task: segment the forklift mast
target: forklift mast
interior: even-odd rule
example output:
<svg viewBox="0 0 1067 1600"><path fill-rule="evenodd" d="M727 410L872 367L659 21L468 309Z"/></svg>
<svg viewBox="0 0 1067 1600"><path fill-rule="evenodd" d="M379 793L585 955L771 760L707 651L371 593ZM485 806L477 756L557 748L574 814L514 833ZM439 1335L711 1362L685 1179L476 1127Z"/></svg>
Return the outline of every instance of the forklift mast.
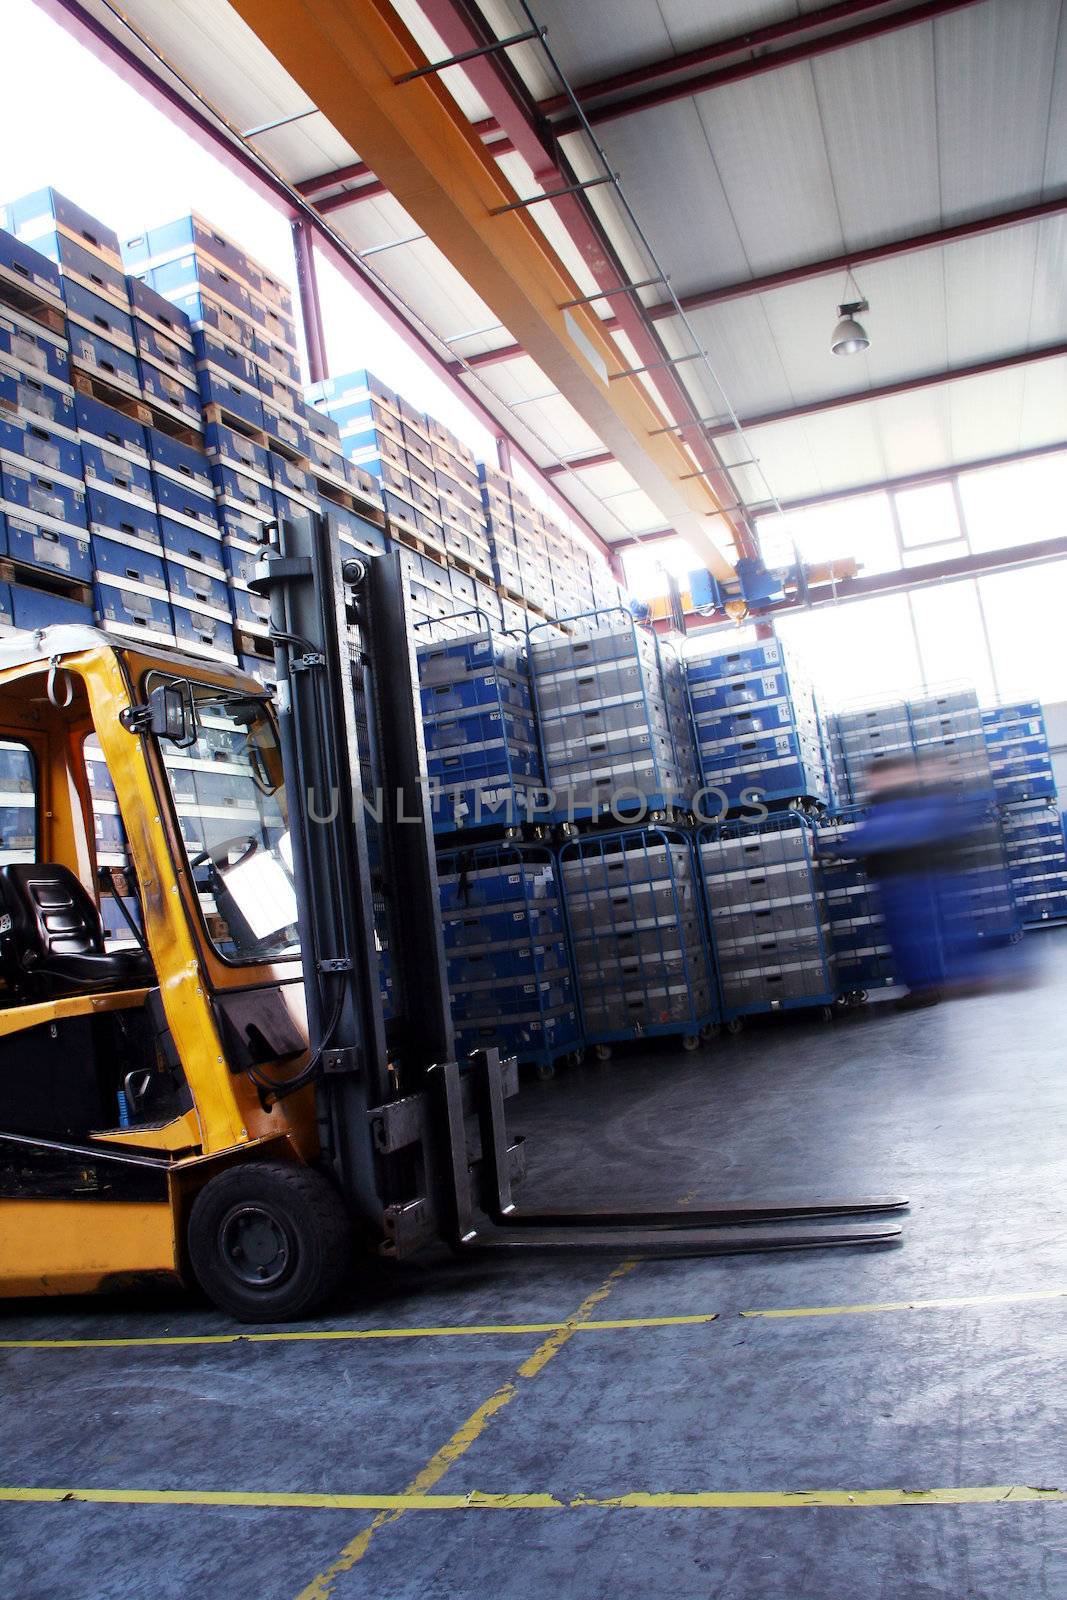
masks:
<svg viewBox="0 0 1067 1600"><path fill-rule="evenodd" d="M895 1222L809 1227L805 1222L897 1211L908 1203L900 1197L658 1210L520 1210L511 1195L525 1168L524 1144L507 1132L504 1099L518 1091L517 1063L490 1049L455 1062L414 663L399 551L372 558L345 557L326 517L283 521L253 585L270 599L277 672L280 740L289 801L294 874L299 902L311 1059L300 1080L315 1075L321 1154L353 1213L374 1240L399 1256L436 1237L463 1251L646 1249L657 1254L694 1255L884 1243L901 1233ZM383 1004L382 959L386 957L393 1003Z"/></svg>

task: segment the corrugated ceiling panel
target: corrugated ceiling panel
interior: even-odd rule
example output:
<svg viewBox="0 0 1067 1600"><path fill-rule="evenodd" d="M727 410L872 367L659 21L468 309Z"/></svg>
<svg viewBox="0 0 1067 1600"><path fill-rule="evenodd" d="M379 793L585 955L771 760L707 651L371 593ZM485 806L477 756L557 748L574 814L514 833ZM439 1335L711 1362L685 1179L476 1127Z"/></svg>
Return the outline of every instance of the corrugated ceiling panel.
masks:
<svg viewBox="0 0 1067 1600"><path fill-rule="evenodd" d="M1061 0L1061 17L1056 58L1053 70L1053 88L1043 180L1047 191L1055 190L1067 184L1067 28L1065 24Z"/></svg>
<svg viewBox="0 0 1067 1600"><path fill-rule="evenodd" d="M613 168L620 172L624 188L678 294L749 275L749 265L724 191L708 149L707 139L692 99L673 102L640 115L605 124L597 130Z"/></svg>
<svg viewBox="0 0 1067 1600"><path fill-rule="evenodd" d="M828 163L810 64L806 62L698 96L696 102L741 240L753 274L768 271L788 262L838 252L844 241ZM652 148L647 159L654 160L658 152Z"/></svg>
<svg viewBox="0 0 1067 1600"><path fill-rule="evenodd" d="M932 24L904 29L891 35L814 59L811 64L846 245L850 248L938 226L940 214ZM791 240L783 239L784 260L791 256Z"/></svg>
<svg viewBox="0 0 1067 1600"><path fill-rule="evenodd" d="M948 321L949 362L954 365L979 360L988 355L1021 351L1031 342L1031 306L1039 232L1037 227L1017 228L959 243L943 253ZM1067 300L1060 305L1060 332L1067 335Z"/></svg>
<svg viewBox="0 0 1067 1600"><path fill-rule="evenodd" d="M1020 413L1020 443L1023 447L1067 439L1067 358L1038 363L1025 369L1023 398Z"/></svg>
<svg viewBox="0 0 1067 1600"><path fill-rule="evenodd" d="M307 177L313 177L351 163L358 159L358 155L321 113L257 136L253 142L271 164L291 179L299 181Z"/></svg>
<svg viewBox="0 0 1067 1600"><path fill-rule="evenodd" d="M1007 202L1022 203L1039 195L1042 185L1061 0L988 0L939 19L934 26L943 210L946 222Z"/></svg>
<svg viewBox="0 0 1067 1600"><path fill-rule="evenodd" d="M534 10L539 23L548 27L550 42L572 82L579 83L640 61L657 59L672 54L671 39L659 7L648 0L583 0L579 5L570 0L537 0ZM497 7L493 19L499 27L499 11Z"/></svg>
<svg viewBox="0 0 1067 1600"><path fill-rule="evenodd" d="M131 21L170 59L208 100L217 106L241 129L302 110L309 104L308 96L225 0L125 0L123 9Z"/></svg>

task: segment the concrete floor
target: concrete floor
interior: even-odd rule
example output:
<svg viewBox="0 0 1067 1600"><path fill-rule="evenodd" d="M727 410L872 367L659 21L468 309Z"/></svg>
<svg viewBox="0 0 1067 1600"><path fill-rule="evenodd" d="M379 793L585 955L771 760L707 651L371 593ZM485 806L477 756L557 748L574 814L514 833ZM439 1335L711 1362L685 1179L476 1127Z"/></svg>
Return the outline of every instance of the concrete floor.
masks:
<svg viewBox="0 0 1067 1600"><path fill-rule="evenodd" d="M828 1026L795 1022L751 1031L694 1056L658 1051L525 1086L513 1122L533 1137L527 1200L719 1201L904 1190L913 1198L901 1248L639 1264L610 1278L622 1257L420 1266L377 1272L358 1300L302 1331L563 1323L608 1282L591 1319L720 1315L712 1322L549 1333L533 1331L395 1339L1 1349L3 1485L134 1490L130 1504L0 1502L5 1591L19 1600L169 1600L210 1593L231 1600L471 1597L714 1597L718 1600L1062 1599L1067 1592L1067 1502L817 1506L612 1508L569 1503L646 1492L1064 1487L1067 1276L1063 1226L1067 1131L1066 930L1033 937L1042 986L903 1016L881 1009ZM20 1303L2 1308L0 1339L185 1337L234 1330L204 1304L177 1297L166 1301ZM410 1489L455 1498L446 1509L375 1509L143 1503L144 1490L395 1496ZM986 1296L987 1303L768 1319L740 1317L745 1310L855 1306ZM470 1491L552 1495L560 1508L464 1508Z"/></svg>

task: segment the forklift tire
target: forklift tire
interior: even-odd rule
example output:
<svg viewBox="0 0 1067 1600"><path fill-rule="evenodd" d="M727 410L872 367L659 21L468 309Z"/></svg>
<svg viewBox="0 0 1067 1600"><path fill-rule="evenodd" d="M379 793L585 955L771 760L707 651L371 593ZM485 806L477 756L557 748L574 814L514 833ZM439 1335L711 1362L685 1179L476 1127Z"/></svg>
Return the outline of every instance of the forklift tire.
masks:
<svg viewBox="0 0 1067 1600"><path fill-rule="evenodd" d="M239 1321L251 1323L293 1320L309 1314L334 1297L350 1273L355 1249L351 1224L339 1195L323 1175L309 1168L285 1162L249 1162L217 1174L203 1188L192 1207L188 1227L189 1256L198 1284L216 1305Z"/></svg>

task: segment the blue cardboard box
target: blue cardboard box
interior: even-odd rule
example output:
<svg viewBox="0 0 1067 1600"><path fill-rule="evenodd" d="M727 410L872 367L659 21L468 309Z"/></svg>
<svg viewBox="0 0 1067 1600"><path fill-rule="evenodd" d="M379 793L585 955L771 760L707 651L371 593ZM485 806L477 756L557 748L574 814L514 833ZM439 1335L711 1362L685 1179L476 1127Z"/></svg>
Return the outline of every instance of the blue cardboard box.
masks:
<svg viewBox="0 0 1067 1600"><path fill-rule="evenodd" d="M115 631L135 637L140 635L154 642L174 643L174 618L166 595L158 596L145 589L135 588L127 581L114 582L109 579L98 579L94 585L95 610L99 624L108 631Z"/></svg>
<svg viewBox="0 0 1067 1600"><path fill-rule="evenodd" d="M197 610L202 610L228 623L232 620L229 588L224 575L208 573L198 566L188 565L183 561L168 558L166 565L167 582L173 604L181 603Z"/></svg>
<svg viewBox="0 0 1067 1600"><path fill-rule="evenodd" d="M225 660L236 660L232 625L197 608L191 608L176 600L172 606L175 636L180 646L189 647L198 653L203 652Z"/></svg>
<svg viewBox="0 0 1067 1600"><path fill-rule="evenodd" d="M197 364L205 364L227 374L258 393L259 388L257 367L251 353L242 342L229 338L213 328L195 329L193 335L195 358Z"/></svg>
<svg viewBox="0 0 1067 1600"><path fill-rule="evenodd" d="M229 504L269 521L274 517L273 495L270 486L257 477L253 477L225 463L216 463L213 474L217 499L222 504Z"/></svg>
<svg viewBox="0 0 1067 1600"><path fill-rule="evenodd" d="M205 441L208 456L214 461L223 462L259 478L267 485L271 484L270 465L270 455L267 449L249 437L221 423L208 422Z"/></svg>
<svg viewBox="0 0 1067 1600"><path fill-rule="evenodd" d="M247 281L249 270L249 258L240 246L213 227L211 223L195 212L145 231L123 241L123 252L127 261L139 269L151 263L195 252L216 262Z"/></svg>

